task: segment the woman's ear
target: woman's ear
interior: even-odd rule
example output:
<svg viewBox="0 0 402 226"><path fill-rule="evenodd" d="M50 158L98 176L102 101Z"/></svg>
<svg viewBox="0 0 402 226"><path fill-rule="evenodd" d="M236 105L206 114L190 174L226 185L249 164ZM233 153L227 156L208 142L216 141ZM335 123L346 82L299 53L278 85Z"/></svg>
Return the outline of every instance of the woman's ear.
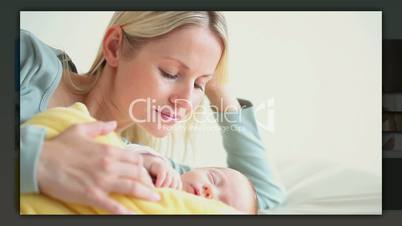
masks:
<svg viewBox="0 0 402 226"><path fill-rule="evenodd" d="M103 54L108 65L112 67L117 67L118 65L120 54L120 49L122 45L123 36L123 32L120 26L116 25L112 25L114 26L109 27L106 32L104 38L103 37L102 48Z"/></svg>

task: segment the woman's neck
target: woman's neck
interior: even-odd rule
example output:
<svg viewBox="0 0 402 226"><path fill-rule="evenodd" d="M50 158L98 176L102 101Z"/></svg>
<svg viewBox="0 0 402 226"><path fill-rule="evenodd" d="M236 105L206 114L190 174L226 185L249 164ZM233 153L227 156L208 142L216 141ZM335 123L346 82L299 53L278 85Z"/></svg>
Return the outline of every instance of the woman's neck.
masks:
<svg viewBox="0 0 402 226"><path fill-rule="evenodd" d="M110 121L115 120L118 124L116 132L120 132L132 125L132 121L127 118L125 113L119 108L114 99L114 89L113 72L109 67L105 67L100 76L96 84L90 91L86 96L83 101L87 107L92 117L98 120L105 121Z"/></svg>

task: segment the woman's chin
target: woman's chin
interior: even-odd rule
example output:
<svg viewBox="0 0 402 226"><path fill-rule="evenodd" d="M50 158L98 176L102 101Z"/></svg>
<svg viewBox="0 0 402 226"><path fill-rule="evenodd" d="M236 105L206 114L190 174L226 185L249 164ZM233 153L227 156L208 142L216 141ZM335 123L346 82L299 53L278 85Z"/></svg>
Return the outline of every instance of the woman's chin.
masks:
<svg viewBox="0 0 402 226"><path fill-rule="evenodd" d="M157 126L153 126L147 130L153 136L158 138L162 138L168 135L169 134L172 127L173 126L163 125L159 125Z"/></svg>

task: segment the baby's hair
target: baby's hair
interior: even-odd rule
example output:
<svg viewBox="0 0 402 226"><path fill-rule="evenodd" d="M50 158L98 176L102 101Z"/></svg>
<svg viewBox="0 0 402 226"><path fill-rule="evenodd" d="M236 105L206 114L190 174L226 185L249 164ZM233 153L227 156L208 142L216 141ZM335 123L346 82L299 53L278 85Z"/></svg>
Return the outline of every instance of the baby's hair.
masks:
<svg viewBox="0 0 402 226"><path fill-rule="evenodd" d="M236 171L242 175L246 178L250 188L251 188L252 193L253 197L253 203L251 211L248 213L254 214L258 214L258 207L259 209L258 202L257 193L255 188L251 180L245 175L237 170L236 170L232 168L228 168ZM229 169L226 167L212 167L210 168L223 169Z"/></svg>

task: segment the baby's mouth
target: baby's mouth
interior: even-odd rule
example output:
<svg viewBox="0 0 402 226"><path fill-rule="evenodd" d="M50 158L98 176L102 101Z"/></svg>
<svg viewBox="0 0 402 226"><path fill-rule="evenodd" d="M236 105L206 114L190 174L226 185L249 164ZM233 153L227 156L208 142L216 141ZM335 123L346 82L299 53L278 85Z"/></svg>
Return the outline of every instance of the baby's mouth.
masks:
<svg viewBox="0 0 402 226"><path fill-rule="evenodd" d="M187 186L183 186L184 190L189 193L192 194L197 195L195 196L200 196L199 188L198 190L196 187L191 184L187 184Z"/></svg>
<svg viewBox="0 0 402 226"><path fill-rule="evenodd" d="M200 196L200 193L199 188L198 190L195 186L191 185L190 185L193 191L193 194L199 196Z"/></svg>

